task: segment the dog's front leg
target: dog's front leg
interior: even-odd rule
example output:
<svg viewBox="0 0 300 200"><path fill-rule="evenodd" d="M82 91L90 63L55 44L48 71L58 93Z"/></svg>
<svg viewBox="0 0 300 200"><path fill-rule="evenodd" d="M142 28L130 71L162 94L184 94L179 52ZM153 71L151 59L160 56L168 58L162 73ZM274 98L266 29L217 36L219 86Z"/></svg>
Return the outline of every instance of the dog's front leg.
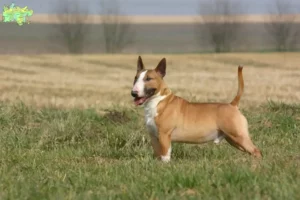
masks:
<svg viewBox="0 0 300 200"><path fill-rule="evenodd" d="M169 162L171 158L171 134L167 132L160 132L159 135L160 154L161 161L165 162Z"/></svg>
<svg viewBox="0 0 300 200"><path fill-rule="evenodd" d="M151 135L151 144L153 149L154 157L158 159L160 159L160 154L161 150L160 149L159 138L153 135Z"/></svg>

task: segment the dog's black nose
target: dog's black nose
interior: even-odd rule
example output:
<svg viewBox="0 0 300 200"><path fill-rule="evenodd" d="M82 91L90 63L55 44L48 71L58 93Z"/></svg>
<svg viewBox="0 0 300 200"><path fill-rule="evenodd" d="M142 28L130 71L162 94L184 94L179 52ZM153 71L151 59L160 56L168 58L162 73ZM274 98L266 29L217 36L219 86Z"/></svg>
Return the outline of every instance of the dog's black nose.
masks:
<svg viewBox="0 0 300 200"><path fill-rule="evenodd" d="M136 91L131 91L132 98L133 97L137 97L138 96L138 92Z"/></svg>

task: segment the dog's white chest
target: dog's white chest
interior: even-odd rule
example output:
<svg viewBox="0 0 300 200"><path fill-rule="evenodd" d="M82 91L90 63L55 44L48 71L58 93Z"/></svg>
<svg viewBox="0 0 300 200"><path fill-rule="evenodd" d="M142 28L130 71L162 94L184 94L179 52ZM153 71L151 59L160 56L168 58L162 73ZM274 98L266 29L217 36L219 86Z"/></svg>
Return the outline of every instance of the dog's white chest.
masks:
<svg viewBox="0 0 300 200"><path fill-rule="evenodd" d="M157 127L155 121L155 117L158 115L157 110L157 106L159 102L165 98L165 96L160 96L160 95L153 98L147 102L146 103L144 108L145 112L145 120L146 126L148 130L148 132L152 135L156 137L158 137L158 132Z"/></svg>

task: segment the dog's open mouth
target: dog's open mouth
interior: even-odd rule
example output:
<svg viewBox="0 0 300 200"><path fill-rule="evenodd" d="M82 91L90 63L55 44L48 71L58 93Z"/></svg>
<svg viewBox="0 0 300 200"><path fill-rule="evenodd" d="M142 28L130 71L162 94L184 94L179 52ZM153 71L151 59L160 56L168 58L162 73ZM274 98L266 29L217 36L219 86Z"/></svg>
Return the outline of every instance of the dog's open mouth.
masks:
<svg viewBox="0 0 300 200"><path fill-rule="evenodd" d="M149 98L147 97L135 97L134 100L134 102L136 106L141 105Z"/></svg>

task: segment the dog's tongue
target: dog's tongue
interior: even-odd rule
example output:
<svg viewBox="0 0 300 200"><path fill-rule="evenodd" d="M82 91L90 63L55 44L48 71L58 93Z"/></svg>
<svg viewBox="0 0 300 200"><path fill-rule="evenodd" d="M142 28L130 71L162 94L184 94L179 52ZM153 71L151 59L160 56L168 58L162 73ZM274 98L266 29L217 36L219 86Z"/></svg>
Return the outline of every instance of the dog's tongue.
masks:
<svg viewBox="0 0 300 200"><path fill-rule="evenodd" d="M138 98L140 97L136 97L134 100L135 105L137 106L143 104L145 102L146 98L144 97Z"/></svg>

